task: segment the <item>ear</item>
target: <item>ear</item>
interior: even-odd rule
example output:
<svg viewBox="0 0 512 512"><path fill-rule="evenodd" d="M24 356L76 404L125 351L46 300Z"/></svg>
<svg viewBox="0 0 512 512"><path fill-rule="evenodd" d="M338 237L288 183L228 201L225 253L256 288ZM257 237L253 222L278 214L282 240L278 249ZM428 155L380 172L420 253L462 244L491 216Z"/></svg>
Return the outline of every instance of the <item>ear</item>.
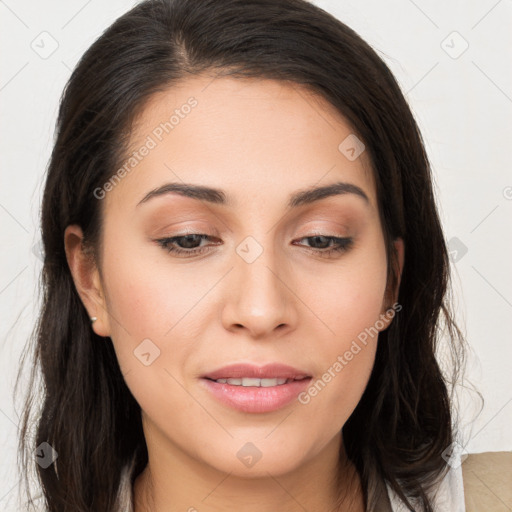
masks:
<svg viewBox="0 0 512 512"><path fill-rule="evenodd" d="M95 317L98 319L92 324L92 328L97 335L105 337L110 336L110 330L109 317L103 289L98 269L92 255L84 250L82 229L77 225L71 225L66 228L64 235L64 242L67 261L77 291L90 317Z"/></svg>
<svg viewBox="0 0 512 512"><path fill-rule="evenodd" d="M397 278L396 284L394 288L392 288L392 282L389 283L384 296L382 309L380 318L385 325L385 328L378 330L384 330L389 326L395 314L393 307L393 313L386 314L398 300L399 290L403 268L404 263L405 251L404 243L402 238L398 237L393 241L393 245L396 252L396 259L394 259L392 263L394 267ZM403 306L398 305L395 311L399 311Z"/></svg>

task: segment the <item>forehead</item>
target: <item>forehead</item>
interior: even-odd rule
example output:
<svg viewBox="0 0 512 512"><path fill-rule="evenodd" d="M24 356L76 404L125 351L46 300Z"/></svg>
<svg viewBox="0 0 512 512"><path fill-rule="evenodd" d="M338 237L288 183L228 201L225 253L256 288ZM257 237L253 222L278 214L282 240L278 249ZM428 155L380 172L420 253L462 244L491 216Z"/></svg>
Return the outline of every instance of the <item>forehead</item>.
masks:
<svg viewBox="0 0 512 512"><path fill-rule="evenodd" d="M146 146L151 148L135 164L116 188L113 194L107 194L109 201L122 193L124 199L135 205L140 201L144 192L168 182L199 183L217 188L222 184L227 191L232 204L243 204L240 192L245 198L252 193L266 193L267 198L281 191L288 197L290 191L327 184L341 180L350 182L364 189L372 204L376 204L373 172L365 150L355 159L346 150L355 136L352 128L339 112L322 97L294 83L273 80L224 77L217 78L207 75L199 75L184 80L150 97L133 123L126 160Z"/></svg>

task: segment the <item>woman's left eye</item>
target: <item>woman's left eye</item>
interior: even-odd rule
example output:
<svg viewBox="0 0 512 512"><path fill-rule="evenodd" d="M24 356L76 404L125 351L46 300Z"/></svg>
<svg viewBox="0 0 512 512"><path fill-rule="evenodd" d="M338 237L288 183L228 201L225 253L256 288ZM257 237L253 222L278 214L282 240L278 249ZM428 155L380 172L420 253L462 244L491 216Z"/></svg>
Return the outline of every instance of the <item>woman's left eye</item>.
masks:
<svg viewBox="0 0 512 512"><path fill-rule="evenodd" d="M312 248L310 244L308 247L321 256L331 256L336 254L334 253L340 253L347 252L352 246L354 241L353 238L347 237L339 237L323 235L314 235L312 236L304 237L299 240L312 240L314 245L318 245L322 246L318 249ZM333 245L330 245L332 241Z"/></svg>
<svg viewBox="0 0 512 512"><path fill-rule="evenodd" d="M213 240L213 237L205 234L187 234L185 235L164 238L156 240L160 246L169 252L177 255L190 256L198 255L210 250L210 246L206 245L200 246L201 242L208 239ZM312 236L304 237L298 240L310 240L309 245L305 246L316 254L323 256L328 256L348 251L353 246L353 239L349 237L339 237L323 235L314 235ZM319 249L311 246L311 240L313 245L320 245ZM293 245L304 245L298 243ZM219 245L218 242L212 245Z"/></svg>

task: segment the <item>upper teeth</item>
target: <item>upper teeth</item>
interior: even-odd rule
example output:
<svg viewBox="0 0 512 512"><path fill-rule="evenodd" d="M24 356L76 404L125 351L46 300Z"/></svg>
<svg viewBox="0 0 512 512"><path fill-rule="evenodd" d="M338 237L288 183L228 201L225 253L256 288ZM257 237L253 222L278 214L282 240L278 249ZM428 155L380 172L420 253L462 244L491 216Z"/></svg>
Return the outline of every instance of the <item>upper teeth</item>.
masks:
<svg viewBox="0 0 512 512"><path fill-rule="evenodd" d="M244 386L251 387L249 386L260 387L268 387L285 384L288 379L284 378L265 378L261 379L257 378L230 378L228 379L217 379L216 382L222 383L226 383L231 385Z"/></svg>

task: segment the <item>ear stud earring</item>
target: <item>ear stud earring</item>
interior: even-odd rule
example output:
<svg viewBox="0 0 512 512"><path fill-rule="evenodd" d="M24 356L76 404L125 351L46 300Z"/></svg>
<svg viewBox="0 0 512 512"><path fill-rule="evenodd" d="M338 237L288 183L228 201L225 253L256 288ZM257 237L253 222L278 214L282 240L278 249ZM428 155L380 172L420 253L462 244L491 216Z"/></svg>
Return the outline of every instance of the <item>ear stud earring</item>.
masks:
<svg viewBox="0 0 512 512"><path fill-rule="evenodd" d="M91 323L94 323L97 319L97 317L91 317L90 319Z"/></svg>

